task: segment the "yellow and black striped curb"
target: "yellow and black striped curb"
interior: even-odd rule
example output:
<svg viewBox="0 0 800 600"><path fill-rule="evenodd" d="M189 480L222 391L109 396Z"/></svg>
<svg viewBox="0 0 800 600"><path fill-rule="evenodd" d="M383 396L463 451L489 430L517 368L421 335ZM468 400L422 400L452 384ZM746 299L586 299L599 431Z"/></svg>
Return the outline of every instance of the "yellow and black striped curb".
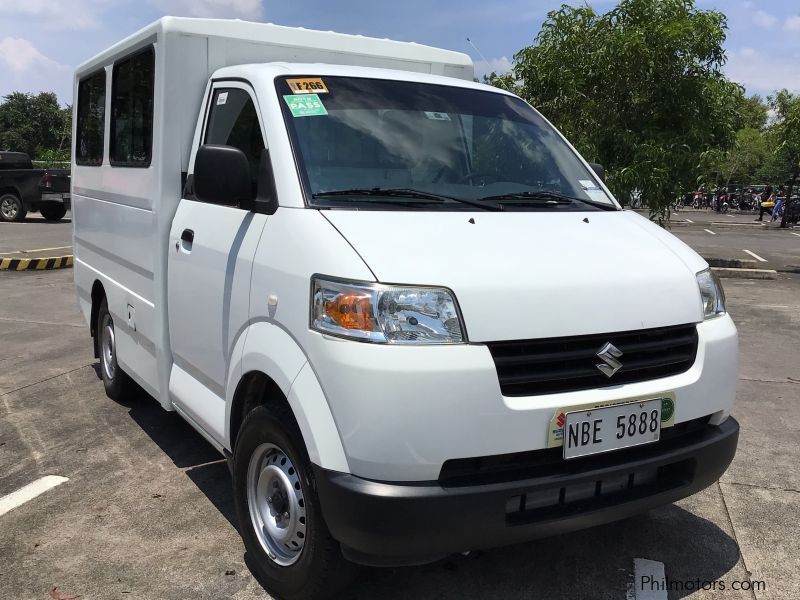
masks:
<svg viewBox="0 0 800 600"><path fill-rule="evenodd" d="M48 270L73 267L73 256L71 255L57 257L35 258L0 258L0 271L5 271Z"/></svg>

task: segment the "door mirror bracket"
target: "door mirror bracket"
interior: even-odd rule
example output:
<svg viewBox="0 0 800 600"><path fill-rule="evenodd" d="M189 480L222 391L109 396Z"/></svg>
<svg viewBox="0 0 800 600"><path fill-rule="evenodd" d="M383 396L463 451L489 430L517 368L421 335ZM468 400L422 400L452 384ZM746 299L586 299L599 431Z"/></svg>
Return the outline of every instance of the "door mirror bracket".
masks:
<svg viewBox="0 0 800 600"><path fill-rule="evenodd" d="M278 206L278 202L274 174L268 149L264 149L259 164L257 192L256 197L250 209L256 212L270 215L275 213Z"/></svg>

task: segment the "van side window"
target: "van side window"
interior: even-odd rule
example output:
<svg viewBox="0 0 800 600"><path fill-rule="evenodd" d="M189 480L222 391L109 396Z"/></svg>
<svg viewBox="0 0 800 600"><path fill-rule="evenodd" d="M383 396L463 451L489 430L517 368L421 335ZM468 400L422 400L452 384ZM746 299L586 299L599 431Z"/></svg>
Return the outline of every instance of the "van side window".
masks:
<svg viewBox="0 0 800 600"><path fill-rule="evenodd" d="M115 63L113 69L110 138L110 163L115 166L146 167L150 165L152 153L153 110L154 98L154 49L150 48Z"/></svg>
<svg viewBox="0 0 800 600"><path fill-rule="evenodd" d="M215 89L212 99L212 104L207 125L204 143L211 144L229 145L237 148L244 152L250 163L252 175L256 177L263 152L265 148L258 117L252 98L247 91L237 88Z"/></svg>
<svg viewBox="0 0 800 600"><path fill-rule="evenodd" d="M76 140L75 141L75 158L78 165L98 166L102 164L103 157L106 87L106 73L104 69L94 74L81 80L78 85Z"/></svg>

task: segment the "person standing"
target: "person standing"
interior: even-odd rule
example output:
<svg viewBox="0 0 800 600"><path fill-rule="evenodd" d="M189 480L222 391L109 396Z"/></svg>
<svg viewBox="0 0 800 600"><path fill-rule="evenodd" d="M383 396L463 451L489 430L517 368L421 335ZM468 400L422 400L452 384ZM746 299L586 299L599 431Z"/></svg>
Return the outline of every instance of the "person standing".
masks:
<svg viewBox="0 0 800 600"><path fill-rule="evenodd" d="M783 208L786 201L786 195L785 186L781 185L778 190L777 194L776 194L774 206L771 212L771 221L774 221L782 217Z"/></svg>
<svg viewBox="0 0 800 600"><path fill-rule="evenodd" d="M755 221L763 221L763 214L766 212L771 215L774 204L774 197L772 185L768 185L764 191L761 195L761 198L759 210L759 216Z"/></svg>

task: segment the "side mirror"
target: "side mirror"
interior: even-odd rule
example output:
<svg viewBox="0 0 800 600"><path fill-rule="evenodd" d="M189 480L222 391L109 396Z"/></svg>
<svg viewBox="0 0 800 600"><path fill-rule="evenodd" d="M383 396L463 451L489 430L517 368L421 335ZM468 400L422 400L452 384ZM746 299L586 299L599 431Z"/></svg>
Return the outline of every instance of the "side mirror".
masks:
<svg viewBox="0 0 800 600"><path fill-rule="evenodd" d="M193 189L195 197L199 200L204 202L234 206L251 203L253 199L253 183L249 161L243 152L239 149L231 146L206 144L199 148L196 155L193 178Z"/></svg>
<svg viewBox="0 0 800 600"><path fill-rule="evenodd" d="M589 165L596 174L601 180L601 181L605 181L605 170L602 164L596 163L589 163Z"/></svg>

